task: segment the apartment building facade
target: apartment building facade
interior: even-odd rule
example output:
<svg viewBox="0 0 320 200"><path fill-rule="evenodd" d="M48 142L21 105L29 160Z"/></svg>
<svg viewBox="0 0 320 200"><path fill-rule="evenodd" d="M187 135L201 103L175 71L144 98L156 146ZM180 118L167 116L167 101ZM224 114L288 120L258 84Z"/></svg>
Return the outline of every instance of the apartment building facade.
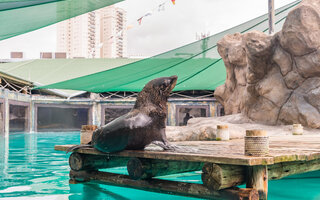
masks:
<svg viewBox="0 0 320 200"><path fill-rule="evenodd" d="M126 12L122 9L113 6L109 6L104 8L78 16L59 23L57 27L57 51L62 52L66 52L68 58L112 58L127 57L127 33Z"/></svg>

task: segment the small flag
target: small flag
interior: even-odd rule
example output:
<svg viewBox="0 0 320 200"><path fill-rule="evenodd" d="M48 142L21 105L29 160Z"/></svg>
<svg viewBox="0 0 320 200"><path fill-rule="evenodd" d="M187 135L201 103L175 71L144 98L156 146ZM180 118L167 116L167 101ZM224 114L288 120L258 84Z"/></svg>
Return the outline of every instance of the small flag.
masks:
<svg viewBox="0 0 320 200"><path fill-rule="evenodd" d="M152 11L147 12L144 16L144 17L151 16L152 15Z"/></svg>
<svg viewBox="0 0 320 200"><path fill-rule="evenodd" d="M175 0L171 0L173 4L174 6L175 4Z"/></svg>
<svg viewBox="0 0 320 200"><path fill-rule="evenodd" d="M166 10L165 9L165 3L166 2L162 3L158 6L158 12Z"/></svg>
<svg viewBox="0 0 320 200"><path fill-rule="evenodd" d="M137 20L140 26L143 18L142 16L141 18L140 18Z"/></svg>

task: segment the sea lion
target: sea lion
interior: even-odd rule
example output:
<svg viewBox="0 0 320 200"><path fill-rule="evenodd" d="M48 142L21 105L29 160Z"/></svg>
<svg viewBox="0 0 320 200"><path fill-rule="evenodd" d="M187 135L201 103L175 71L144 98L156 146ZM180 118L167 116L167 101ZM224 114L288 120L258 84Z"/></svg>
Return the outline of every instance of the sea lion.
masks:
<svg viewBox="0 0 320 200"><path fill-rule="evenodd" d="M68 149L68 152L77 149L85 147L93 147L102 152L106 152L108 153L121 151L125 149L130 150L136 150L143 149L151 143L160 146L165 149L174 149L174 146L169 144L165 134L167 111L167 101L171 91L175 87L177 80L177 76L173 76L169 77L163 77L154 79L147 83L140 93L139 93L133 109L128 113L99 128L93 132L92 141L87 145L80 145L74 146Z"/></svg>

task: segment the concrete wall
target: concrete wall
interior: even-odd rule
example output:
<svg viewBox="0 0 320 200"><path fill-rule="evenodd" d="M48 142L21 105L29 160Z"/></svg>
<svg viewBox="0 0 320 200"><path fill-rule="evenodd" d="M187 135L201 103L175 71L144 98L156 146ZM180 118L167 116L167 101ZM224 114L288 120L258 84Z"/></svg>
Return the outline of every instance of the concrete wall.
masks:
<svg viewBox="0 0 320 200"><path fill-rule="evenodd" d="M9 136L9 104L23 105L28 107L28 128L27 132L36 132L37 124L37 109L39 106L48 107L55 107L78 108L88 108L90 113L88 117L90 121L87 123L99 126L104 125L104 116L105 108L110 107L123 107L133 107L136 98L128 99L117 99L103 100L99 99L98 95L91 94L91 98L71 99L71 100L54 97L37 95L29 95L13 92L6 89L0 89L0 103L3 103L4 111L4 130L0 131L0 135ZM180 106L199 106L208 108L208 117L217 116L217 112L218 104L213 98L197 100L199 99L169 99L168 104L168 125L172 126L177 125L177 108Z"/></svg>
<svg viewBox="0 0 320 200"><path fill-rule="evenodd" d="M2 103L3 101L4 112L4 130L0 130L1 132L0 134L6 136L8 136L9 132L9 113L10 115L9 106L11 104L15 104L15 105L19 104L22 105L27 106L29 111L28 114L28 121L29 125L26 127L30 127L25 131L30 131L31 123L31 114L30 110L32 110L31 103L31 96L29 95L15 92L5 89L0 89L0 98Z"/></svg>

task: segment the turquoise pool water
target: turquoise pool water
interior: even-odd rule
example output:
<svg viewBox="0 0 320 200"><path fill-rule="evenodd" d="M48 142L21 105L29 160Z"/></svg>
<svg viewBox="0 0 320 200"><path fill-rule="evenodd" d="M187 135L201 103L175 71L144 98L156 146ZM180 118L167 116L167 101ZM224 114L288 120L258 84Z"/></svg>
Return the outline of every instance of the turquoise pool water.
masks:
<svg viewBox="0 0 320 200"><path fill-rule="evenodd" d="M58 133L12 134L9 138L5 139L0 137L0 200L5 199L26 200L30 199L35 200L62 200L66 199L75 200L87 200L106 199L110 200L143 199L168 199L172 200L195 199L195 198L161 194L120 187L110 186L95 184L85 184L69 185L68 180L68 174L69 170L68 163L68 157L65 153L52 150L55 144L64 144L79 143L79 132L73 133ZM320 170L300 176L294 176L281 180L269 182L269 199L282 200L295 199L299 200L303 199L310 200L320 200ZM186 181L196 183L201 183L200 173L195 172L176 175L167 176L165 179ZM121 173L126 173L126 168L117 168L111 171Z"/></svg>

